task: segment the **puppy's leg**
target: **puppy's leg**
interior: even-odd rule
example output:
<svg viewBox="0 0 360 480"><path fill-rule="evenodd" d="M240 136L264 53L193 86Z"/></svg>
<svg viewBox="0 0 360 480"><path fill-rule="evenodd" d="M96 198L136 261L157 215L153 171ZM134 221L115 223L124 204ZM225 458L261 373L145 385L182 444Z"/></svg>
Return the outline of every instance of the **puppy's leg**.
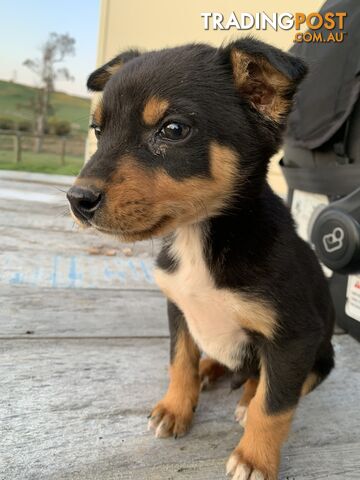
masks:
<svg viewBox="0 0 360 480"><path fill-rule="evenodd" d="M255 396L259 380L256 378L250 378L243 384L243 392L241 397L237 405L235 412L235 418L237 422L244 427L246 422L247 414L247 409L253 397Z"/></svg>
<svg viewBox="0 0 360 480"><path fill-rule="evenodd" d="M303 385L302 390L302 395L306 395L314 389L327 377L330 372L334 367L334 352L333 347L330 340L326 340L320 347L314 364L311 371L307 377Z"/></svg>
<svg viewBox="0 0 360 480"><path fill-rule="evenodd" d="M172 303L168 301L168 311L171 343L170 366L169 370L170 376L170 381L168 389L164 397L154 408L150 416L149 425L149 429L154 430L157 437L179 436L185 434L189 427L198 401L200 388L199 365L200 353L188 330L185 319L181 311Z"/></svg>
<svg viewBox="0 0 360 480"><path fill-rule="evenodd" d="M202 390L215 383L217 379L224 375L228 372L227 368L215 360L207 357L200 360L199 372L200 376L201 388Z"/></svg>
<svg viewBox="0 0 360 480"><path fill-rule="evenodd" d="M304 349L304 344L299 343L283 348L270 346L267 352L264 348L261 360L260 378L255 395L248 405L247 416L244 434L229 460L227 464L227 472L233 476L233 480L276 480L278 476L281 446L287 437L296 406L301 394L302 387L314 361L311 352L311 345L307 353Z"/></svg>
<svg viewBox="0 0 360 480"><path fill-rule="evenodd" d="M280 461L280 449L287 436L294 411L294 408L269 414L266 405L266 395L268 394L265 375L261 371L259 384L255 396L250 402L247 412L247 416L245 430L244 434L240 442L230 457L227 464L227 473L233 475L233 480L276 480Z"/></svg>

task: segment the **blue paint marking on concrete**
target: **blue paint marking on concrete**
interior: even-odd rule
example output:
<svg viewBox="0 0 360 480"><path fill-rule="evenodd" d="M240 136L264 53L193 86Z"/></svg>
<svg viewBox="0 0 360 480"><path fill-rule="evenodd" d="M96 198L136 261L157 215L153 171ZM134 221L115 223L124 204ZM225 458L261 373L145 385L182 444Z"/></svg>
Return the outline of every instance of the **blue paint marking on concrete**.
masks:
<svg viewBox="0 0 360 480"><path fill-rule="evenodd" d="M16 272L11 276L10 281L10 283L14 285L18 285L22 283L23 279L23 277L21 273L20 272Z"/></svg>
<svg viewBox="0 0 360 480"><path fill-rule="evenodd" d="M128 266L132 274L133 279L136 280L138 279L138 273L135 265L133 261L132 260L128 260Z"/></svg>
<svg viewBox="0 0 360 480"><path fill-rule="evenodd" d="M11 272L12 263L14 263L10 260L12 259L8 256L10 255L6 255L4 259L3 266L2 264L2 269L5 279L8 278L8 275L6 275L8 268ZM8 281L10 283L11 283L9 279Z"/></svg>
<svg viewBox="0 0 360 480"><path fill-rule="evenodd" d="M127 282L126 281L126 274L124 271L120 270L115 270L109 266L109 261L105 262L104 273L104 277L108 280L109 280L117 278L123 283ZM117 264L118 264L122 265L122 261L121 264L118 259Z"/></svg>
<svg viewBox="0 0 360 480"><path fill-rule="evenodd" d="M121 264L123 268L119 270L116 270L116 274L122 283L125 283L127 279L126 278L126 268L124 268L124 263L126 263L122 260L121 259Z"/></svg>
<svg viewBox="0 0 360 480"><path fill-rule="evenodd" d="M155 284L153 276L149 271L144 261L142 260L141 259L140 264L141 268L144 273L145 279L146 279L148 283Z"/></svg>
<svg viewBox="0 0 360 480"><path fill-rule="evenodd" d="M82 275L77 273L77 257L73 255L70 259L70 263L68 275L69 285L71 287L75 287L76 285L77 280L82 280Z"/></svg>
<svg viewBox="0 0 360 480"><path fill-rule="evenodd" d="M41 271L40 267L36 267L32 275L32 279L31 283L34 285L38 284L39 283L39 279L40 277Z"/></svg>
<svg viewBox="0 0 360 480"><path fill-rule="evenodd" d="M55 288L57 287L57 272L59 257L57 254L53 259L53 269L51 273L51 279L50 279L52 287Z"/></svg>
<svg viewBox="0 0 360 480"><path fill-rule="evenodd" d="M84 255L78 255L68 256L60 253L51 255L40 254L35 259L32 255L28 257L19 256L14 252L8 252L4 254L0 253L0 282L12 285L29 285L50 288L118 288L126 287L133 288L151 287L155 284L152 272L152 261L133 258L129 259L118 257L113 258L99 257L94 258Z"/></svg>

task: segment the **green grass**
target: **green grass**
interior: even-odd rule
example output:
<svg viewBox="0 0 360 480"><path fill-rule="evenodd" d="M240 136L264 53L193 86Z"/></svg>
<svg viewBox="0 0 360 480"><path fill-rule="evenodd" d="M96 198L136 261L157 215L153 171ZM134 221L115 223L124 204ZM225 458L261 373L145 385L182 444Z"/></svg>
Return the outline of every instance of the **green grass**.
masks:
<svg viewBox="0 0 360 480"><path fill-rule="evenodd" d="M2 116L11 118L16 121L25 120L33 120L33 115L32 111L24 106L30 104L31 100L37 93L37 89L32 87L2 80L0 80L0 111ZM54 109L53 115L60 120L65 120L76 126L81 133L86 133L88 129L90 110L90 99L66 94L61 92L53 92L50 97L50 102Z"/></svg>
<svg viewBox="0 0 360 480"><path fill-rule="evenodd" d="M61 165L61 160L59 155L48 153L41 153L39 154L31 152L22 152L22 160L19 164L14 162L14 153L11 151L6 151L2 150L0 153L0 170L13 170L44 173L68 175L77 175L79 172L83 164L83 157L70 156L66 156L65 161L65 165Z"/></svg>

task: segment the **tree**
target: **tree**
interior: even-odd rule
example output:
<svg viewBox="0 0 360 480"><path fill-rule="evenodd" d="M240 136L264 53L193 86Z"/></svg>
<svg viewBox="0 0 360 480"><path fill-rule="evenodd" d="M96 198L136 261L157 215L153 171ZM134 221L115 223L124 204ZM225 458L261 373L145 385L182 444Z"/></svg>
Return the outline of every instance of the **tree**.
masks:
<svg viewBox="0 0 360 480"><path fill-rule="evenodd" d="M75 54L75 39L66 34L59 34L52 32L47 40L41 47L41 58L37 59L27 59L22 63L36 74L40 81L40 86L38 94L34 100L34 110L36 118L36 130L37 138L35 148L37 152L41 152L42 142L42 138L44 134L47 117L51 111L50 100L50 93L54 91L55 81L61 79L72 80L73 78L67 68L63 67L57 68L58 64L63 62L66 56Z"/></svg>

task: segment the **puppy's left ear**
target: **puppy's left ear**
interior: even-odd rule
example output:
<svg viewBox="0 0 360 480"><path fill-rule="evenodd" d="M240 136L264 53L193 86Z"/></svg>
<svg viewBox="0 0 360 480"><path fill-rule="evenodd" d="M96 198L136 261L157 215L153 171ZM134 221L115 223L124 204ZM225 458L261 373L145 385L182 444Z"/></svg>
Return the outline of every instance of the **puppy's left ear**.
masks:
<svg viewBox="0 0 360 480"><path fill-rule="evenodd" d="M113 74L117 72L127 62L141 55L141 53L137 50L128 50L118 55L108 62L93 72L89 77L87 82L87 86L89 90L94 91L103 91L104 88L107 82Z"/></svg>
<svg viewBox="0 0 360 480"><path fill-rule="evenodd" d="M234 42L220 49L219 53L225 56L226 63L230 63L232 71L234 84L240 95L260 113L271 120L280 123L285 119L291 108L291 101L298 84L306 76L307 68L301 60L272 46L251 38L245 38Z"/></svg>

